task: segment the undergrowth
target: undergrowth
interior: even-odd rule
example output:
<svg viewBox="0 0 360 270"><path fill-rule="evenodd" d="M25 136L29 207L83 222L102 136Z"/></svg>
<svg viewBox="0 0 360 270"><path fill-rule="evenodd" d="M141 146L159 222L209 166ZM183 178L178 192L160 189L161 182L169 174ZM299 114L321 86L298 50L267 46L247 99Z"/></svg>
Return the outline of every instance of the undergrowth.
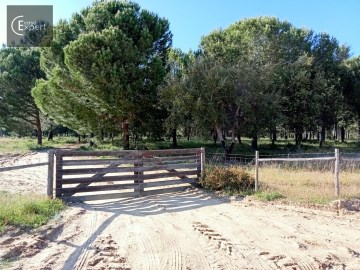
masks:
<svg viewBox="0 0 360 270"><path fill-rule="evenodd" d="M222 191L229 194L247 194L251 193L254 188L255 184L254 178L247 172L243 169L239 167L226 167L213 166L206 168L206 169L202 177L198 183L204 188L214 191Z"/></svg>

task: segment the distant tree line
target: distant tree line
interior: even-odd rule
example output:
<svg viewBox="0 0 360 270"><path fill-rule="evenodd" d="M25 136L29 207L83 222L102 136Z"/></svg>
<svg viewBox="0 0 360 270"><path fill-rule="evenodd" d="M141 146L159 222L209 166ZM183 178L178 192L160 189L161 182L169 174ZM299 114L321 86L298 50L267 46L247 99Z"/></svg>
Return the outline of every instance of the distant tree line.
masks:
<svg viewBox="0 0 360 270"><path fill-rule="evenodd" d="M339 44L337 40L325 33L317 34L310 30L296 28L289 23L280 21L276 18L262 17L240 21L223 30L217 30L202 38L199 51L195 53L185 53L174 49L170 55L172 72L168 73L160 92L171 116L166 121L174 129L189 129L189 123L199 131L207 133L211 130L215 141L219 139L227 150L231 150L237 137L240 142L243 135L252 138L252 146L256 150L258 138L269 133L275 142L279 128L294 132L296 145L302 144L304 134L316 134L321 148L326 136L326 130L332 130L343 135L346 128L355 122L360 128L359 111L360 106L359 69L360 57L349 59L350 48ZM231 143L226 145L225 134L231 135Z"/></svg>
<svg viewBox="0 0 360 270"><path fill-rule="evenodd" d="M64 126L80 134L92 134L100 139L121 134L123 138L123 148L130 149L130 135L136 140L146 136L157 140L169 135L175 147L179 134L186 137L199 136L212 137L215 143L219 140L226 151L231 152L236 141L240 142L243 136L251 137L253 149L257 148L258 138L269 135L275 144L280 129L295 134L296 145L300 145L304 139L316 137L321 148L325 140L327 131L332 131L344 141L346 128L357 124L360 139L360 56L350 58L350 48L341 44L334 38L325 33L315 33L311 30L295 28L291 23L270 17L263 17L241 20L222 30L216 30L201 39L198 52L183 52L178 49L172 49L172 35L168 21L132 2L112 1L96 1L92 5L73 15L69 21L62 20L54 28L54 37L50 47L38 48L1 48L0 53L0 129L26 135L36 129L39 145L42 141L42 123L46 125L49 135L53 129L52 124Z"/></svg>

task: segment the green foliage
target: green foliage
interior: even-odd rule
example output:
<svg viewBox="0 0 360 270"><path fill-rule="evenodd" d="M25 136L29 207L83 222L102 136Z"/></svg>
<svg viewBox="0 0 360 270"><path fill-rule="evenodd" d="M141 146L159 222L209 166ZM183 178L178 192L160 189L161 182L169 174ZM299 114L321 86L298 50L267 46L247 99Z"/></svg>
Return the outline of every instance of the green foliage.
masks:
<svg viewBox="0 0 360 270"><path fill-rule="evenodd" d="M223 78L236 86L239 90L234 97L241 97L242 103L237 103L236 110L241 112L238 121L224 121L224 119L236 119L233 114L224 117L225 108L232 108L229 102L220 102L217 98L210 104L222 119L216 119L220 128L225 128L233 133L238 129L255 140L266 132L274 130L280 125L297 134L297 145L301 144L301 136L304 131L315 130L319 126L327 128L337 123L339 111L342 106L341 86L339 84L339 64L348 57L348 48L344 46L339 46L338 41L326 34L315 34L309 30L296 28L287 22L281 22L276 18L260 17L240 21L223 30L216 30L201 39L201 52L209 59L227 69L235 68L237 72L236 76L220 76ZM213 80L212 86L217 87L220 83ZM224 108L214 107L214 104L223 104ZM208 76L213 79L217 76ZM192 78L192 83L197 78Z"/></svg>
<svg viewBox="0 0 360 270"><path fill-rule="evenodd" d="M213 166L207 167L203 176L199 181L200 185L207 189L218 191L222 191L230 193L235 193L248 192L253 190L255 182L253 177L247 172L243 169L238 167L226 167Z"/></svg>
<svg viewBox="0 0 360 270"><path fill-rule="evenodd" d="M358 56L349 60L345 62L342 68L342 74L343 92L348 105L350 105L350 110L356 117L356 121L358 125L358 139L360 142L360 56Z"/></svg>
<svg viewBox="0 0 360 270"><path fill-rule="evenodd" d="M43 50L41 62L47 76L47 80L38 81L33 93L38 106L58 123L62 124L81 133L94 132L98 134L102 131L117 132L121 131L128 132L122 124L127 123L135 131L144 133L162 129L158 119L163 117L162 110L157 103L157 88L166 73L167 51L171 44L172 35L169 29L168 21L146 10L141 10L139 5L133 2L115 1L95 1L93 5L73 15L69 22L61 21L54 30L54 41L51 48Z"/></svg>
<svg viewBox="0 0 360 270"><path fill-rule="evenodd" d="M168 55L168 60L167 67L169 71L163 82L159 88L159 96L161 105L167 110L167 118L165 124L168 131L175 129L183 128L185 130L190 129L193 124L192 109L192 104L189 100L186 86L184 85L187 71L195 60L195 56L190 50L187 54L178 49L170 49Z"/></svg>
<svg viewBox="0 0 360 270"><path fill-rule="evenodd" d="M11 225L30 228L34 228L43 225L49 221L52 217L60 211L66 207L63 202L57 199L53 200L35 195L27 195L13 194L6 192L0 192L0 233L4 230L6 225Z"/></svg>
<svg viewBox="0 0 360 270"><path fill-rule="evenodd" d="M0 51L0 127L4 127L9 132L15 132L20 135L28 134L36 128L41 133L41 128L39 112L31 95L31 90L37 79L44 78L44 74L40 67L40 54L39 50L31 48L2 48ZM41 139L38 143L41 144Z"/></svg>
<svg viewBox="0 0 360 270"><path fill-rule="evenodd" d="M263 201L271 201L278 200L284 198L284 196L278 192L274 191L259 191L254 194L257 198Z"/></svg>

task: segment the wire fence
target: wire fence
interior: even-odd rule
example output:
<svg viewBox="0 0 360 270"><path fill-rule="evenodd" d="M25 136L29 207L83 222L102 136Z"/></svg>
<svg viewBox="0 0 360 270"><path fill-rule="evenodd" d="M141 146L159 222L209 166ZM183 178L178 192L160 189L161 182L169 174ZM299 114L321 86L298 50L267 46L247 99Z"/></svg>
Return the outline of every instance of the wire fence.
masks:
<svg viewBox="0 0 360 270"><path fill-rule="evenodd" d="M267 160L266 165L279 166L290 169L297 169L316 170L325 171L334 170L334 152L323 152L321 153L297 153L277 154L267 155L259 154L259 158ZM254 155L233 154L224 155L226 154L219 152L213 153L206 153L206 163L210 165L223 166L231 166L250 167L255 165L255 152ZM339 166L341 170L352 172L360 171L360 152L340 152Z"/></svg>
<svg viewBox="0 0 360 270"><path fill-rule="evenodd" d="M262 155L258 152L255 152L254 155L225 155L222 153L208 153L206 162L210 165L223 166L239 166L254 172L255 178L255 188L257 190L261 180L261 185L269 181L276 184L276 179L279 179L278 184L284 181L281 185L288 186L299 184L312 186L318 188L319 185L326 182L333 186L333 194L339 196L341 187L343 191L346 189L353 189L352 194L360 194L357 187L360 182L360 153L352 152L339 152L336 148L335 152L311 153L292 153L284 154ZM334 180L328 179L329 177Z"/></svg>

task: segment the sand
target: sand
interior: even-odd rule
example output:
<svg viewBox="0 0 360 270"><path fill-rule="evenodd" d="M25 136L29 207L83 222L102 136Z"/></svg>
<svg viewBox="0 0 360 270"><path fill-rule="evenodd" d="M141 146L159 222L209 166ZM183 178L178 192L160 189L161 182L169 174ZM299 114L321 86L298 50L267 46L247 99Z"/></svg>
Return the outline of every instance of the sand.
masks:
<svg viewBox="0 0 360 270"><path fill-rule="evenodd" d="M185 269L189 270L216 269L360 269L360 213L356 211L337 210L329 208L321 209L275 203L262 203L249 198L220 197L194 188L180 192L146 197L72 204L47 225L35 230L27 231L12 228L0 236L0 256L3 261L0 267L7 269L155 269ZM0 190L5 188L20 192L40 191L46 193L46 168L31 168L31 174L19 171L0 173ZM46 153L36 153L29 155L6 158L2 157L1 166L11 163L15 165L30 161L46 162ZM11 184L3 182L11 179Z"/></svg>

